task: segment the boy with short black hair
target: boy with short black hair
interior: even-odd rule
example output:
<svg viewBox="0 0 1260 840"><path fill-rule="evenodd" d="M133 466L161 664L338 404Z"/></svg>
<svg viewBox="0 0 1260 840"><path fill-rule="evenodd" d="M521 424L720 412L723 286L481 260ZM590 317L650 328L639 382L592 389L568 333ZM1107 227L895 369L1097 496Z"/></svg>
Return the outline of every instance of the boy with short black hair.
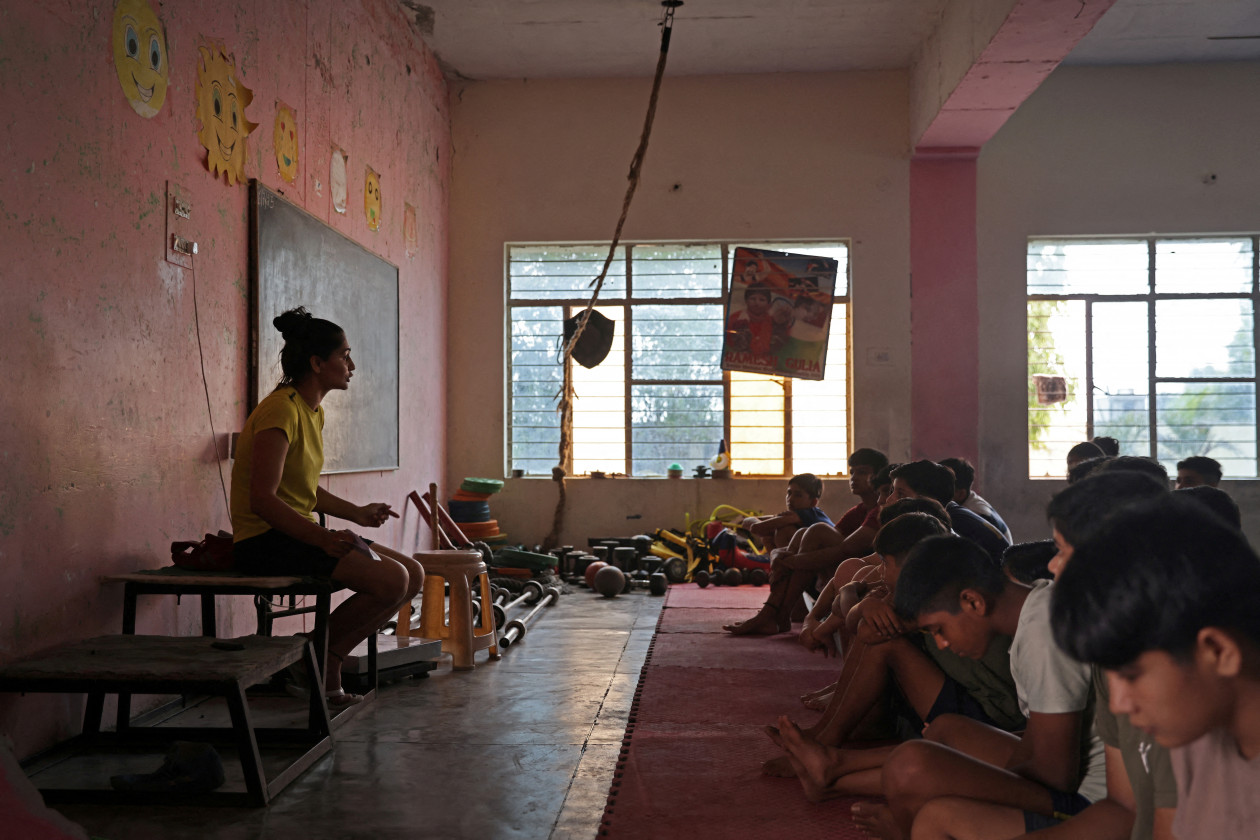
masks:
<svg viewBox="0 0 1260 840"><path fill-rule="evenodd" d="M913 630L891 607L900 579L900 568L917 545L946 533L941 519L926 513L905 513L889 521L876 540L882 559L882 588L873 589L846 617L855 638L822 720L804 732L783 716L778 727L766 731L787 753L787 763L801 780L808 797L814 800L844 794L880 792L881 767L892 748L839 749L841 743L850 738L894 684L906 701L907 713L933 725L953 717L964 717L994 727L1015 728L1023 724L1006 652L1009 640L995 640L969 662L929 641L905 635ZM776 775L786 772L782 757L763 764L763 771ZM978 551L975 545L955 537Z"/></svg>
<svg viewBox="0 0 1260 840"><path fill-rule="evenodd" d="M1086 840L1172 840L1171 827L1177 803L1175 783L1167 750L1155 744L1124 715L1111 710L1109 686L1100 668L1094 667L1091 673L1096 694L1095 725L1104 746L1108 796L1092 804L1069 823L1043 832L1049 836ZM1098 473L1056 494L1047 508L1057 551L1048 568L1059 577L1076 556L1074 548L1111 526L1112 516L1132 506L1168 495L1167 485L1144 473L1123 471Z"/></svg>
<svg viewBox="0 0 1260 840"><path fill-rule="evenodd" d="M893 501L924 496L935 499L944 505L950 516L954 532L976 543L989 554L995 566L1000 565L1002 554L1010 541L995 527L978 515L956 503L953 499L954 489L954 476L948 468L928 460L921 460L902 465L892 472L893 490L889 498Z"/></svg>
<svg viewBox="0 0 1260 840"><path fill-rule="evenodd" d="M1097 535L1077 547L1070 564L1061 573L1052 602L1055 641L1077 659L1096 663L1107 670L1112 709L1129 715L1132 722L1170 750L1178 784L1178 802L1173 831L1180 840L1254 838L1260 821L1260 652L1260 560L1241 534L1193 501L1173 493L1120 512Z"/></svg>
<svg viewBox="0 0 1260 840"><path fill-rule="evenodd" d="M1177 463L1176 467L1177 471L1175 489L1183 489L1199 486L1217 487L1222 478L1222 465L1214 459L1204 456L1191 456Z"/></svg>
<svg viewBox="0 0 1260 840"><path fill-rule="evenodd" d="M793 476L789 481L786 492L787 510L771 516L745 517L740 526L759 539L764 548L771 549L788 546L796 532L819 522L832 526L832 521L817 505L823 491L823 481L813 474L807 473Z"/></svg>
<svg viewBox="0 0 1260 840"><path fill-rule="evenodd" d="M980 516L1000 531L1009 543L1014 541L1010 529L992 505L973 490L976 474L975 467L964 458L951 458L940 459L939 463L953 473L955 486L953 500L963 507Z"/></svg>
<svg viewBox="0 0 1260 840"><path fill-rule="evenodd" d="M973 658L983 654L996 634L1011 635L1010 667L1027 725L1021 738L958 716L944 716L926 729L926 741L907 742L896 748L884 766L882 780L888 806L860 803L853 808L854 820L885 837L909 837L913 824L916 837L947 837L979 808L985 810L985 824L998 837L1010 837L1057 823L1057 815L1076 813L1106 794L1102 746L1092 731L1092 690L1089 667L1072 660L1052 645L1049 619L1050 583L1041 581L1031 589L1011 581L973 542L955 537L941 537L920 542L902 568L895 599L897 612L933 637L939 646Z"/></svg>

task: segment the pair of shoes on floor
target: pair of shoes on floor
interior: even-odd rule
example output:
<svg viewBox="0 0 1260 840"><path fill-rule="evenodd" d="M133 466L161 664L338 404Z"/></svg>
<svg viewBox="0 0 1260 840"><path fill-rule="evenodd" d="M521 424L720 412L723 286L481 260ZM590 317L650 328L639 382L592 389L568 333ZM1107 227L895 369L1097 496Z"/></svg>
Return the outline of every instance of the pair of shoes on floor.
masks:
<svg viewBox="0 0 1260 840"><path fill-rule="evenodd" d="M162 765L156 770L147 774L125 774L112 776L110 780L112 788L122 791L185 793L204 793L212 791L224 784L225 779L223 766L218 754L210 744L191 742L175 742L168 751Z"/></svg>

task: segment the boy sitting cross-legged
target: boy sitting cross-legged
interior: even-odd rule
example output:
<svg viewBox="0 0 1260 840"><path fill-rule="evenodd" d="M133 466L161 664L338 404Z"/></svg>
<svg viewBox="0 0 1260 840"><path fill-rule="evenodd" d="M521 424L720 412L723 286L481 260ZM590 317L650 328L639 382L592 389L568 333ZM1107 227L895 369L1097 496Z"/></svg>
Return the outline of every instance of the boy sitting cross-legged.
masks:
<svg viewBox="0 0 1260 840"><path fill-rule="evenodd" d="M925 740L903 743L892 752L883 768L882 787L888 806L862 803L853 807L854 818L867 830L887 838L915 837L970 837L970 820L981 810L986 832L975 836L1013 837L1046 824L1041 821L1078 812L1106 794L1102 744L1093 733L1093 692L1089 667L1071 659L1052 643L1049 613L1052 584L1040 580L1031 589L1009 579L976 544L954 536L929 539L918 545L901 570L895 600L898 613L931 635L939 646L969 657L982 657L997 634L1011 635L1010 666L1022 711L1028 722L1020 737L957 715L942 716L926 727Z"/></svg>
<svg viewBox="0 0 1260 840"><path fill-rule="evenodd" d="M982 662L969 662L928 643L920 648L917 635L908 638L905 634L912 629L892 608L903 564L921 542L945 533L938 520L923 513L908 513L889 521L880 532L876 544L882 558L882 589L874 589L847 617L856 625L855 638L846 653L845 664L821 722L803 733L785 717L779 719L779 728L766 731L789 755L764 764L763 771L773 775L785 775L789 766L801 780L811 800L843 794L880 792L880 767L891 749L839 749L840 744L854 735L860 724L881 707L890 689L896 689L910 707L908 714L930 722L942 716L963 715L997 726L1014 727L1023 724L1006 658L1006 645L994 641Z"/></svg>
<svg viewBox="0 0 1260 840"><path fill-rule="evenodd" d="M1178 785L1178 801L1173 830L1178 840L1230 840L1256 837L1260 819L1260 651L1260 560L1240 532L1192 500L1171 494L1119 512L1100 532L1077 547L1055 586L1053 614L1056 641L1078 659L1099 664L1106 670L1112 711L1128 715L1132 723L1170 750Z"/></svg>
<svg viewBox="0 0 1260 840"><path fill-rule="evenodd" d="M849 458L853 476L851 487L863 502L846 513L839 527L819 522L796 531L787 546L770 551L770 590L765 603L756 615L745 620L723 625L723 629L735 635L772 635L791 630L791 614L801 600L801 593L820 577L829 577L843 560L867 555L877 529L874 517L878 514L877 493L868 476L877 462L886 461L882 453L868 449L859 449ZM846 534L841 531L848 527L856 529Z"/></svg>

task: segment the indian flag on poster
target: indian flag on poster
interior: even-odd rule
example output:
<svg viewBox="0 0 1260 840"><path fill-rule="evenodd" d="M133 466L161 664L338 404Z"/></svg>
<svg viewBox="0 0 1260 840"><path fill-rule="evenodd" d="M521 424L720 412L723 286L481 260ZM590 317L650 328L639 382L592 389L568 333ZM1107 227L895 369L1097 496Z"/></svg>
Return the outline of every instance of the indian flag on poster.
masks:
<svg viewBox="0 0 1260 840"><path fill-rule="evenodd" d="M729 297L726 305L722 369L816 380L824 379L827 345L838 264L835 259L767 250L739 247L734 250Z"/></svg>

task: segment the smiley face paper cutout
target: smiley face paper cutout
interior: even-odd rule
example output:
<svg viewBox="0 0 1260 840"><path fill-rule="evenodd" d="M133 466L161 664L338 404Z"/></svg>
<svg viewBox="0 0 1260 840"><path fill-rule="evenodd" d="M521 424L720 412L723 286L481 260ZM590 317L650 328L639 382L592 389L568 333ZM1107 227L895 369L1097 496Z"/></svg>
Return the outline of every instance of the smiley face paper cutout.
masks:
<svg viewBox="0 0 1260 840"><path fill-rule="evenodd" d="M367 166L366 171L364 194L365 206L365 213L369 229L373 231L378 231L381 223L382 204L379 174Z"/></svg>
<svg viewBox="0 0 1260 840"><path fill-rule="evenodd" d="M222 44L212 43L198 48L200 55L197 78L197 116L201 124L197 137L207 152L207 167L216 178L222 173L226 174L229 186L244 180L247 135L257 126L246 119L245 109L252 101L253 94L236 79L234 61Z"/></svg>
<svg viewBox="0 0 1260 840"><path fill-rule="evenodd" d="M293 183L297 177L299 147L297 135L297 123L295 114L290 107L282 103L278 103L273 137L278 170L281 177L289 183Z"/></svg>
<svg viewBox="0 0 1260 840"><path fill-rule="evenodd" d="M164 28L154 12L145 0L119 0L114 12L112 43L117 75L125 97L135 112L148 119L154 116L162 109L169 82L169 60Z"/></svg>

